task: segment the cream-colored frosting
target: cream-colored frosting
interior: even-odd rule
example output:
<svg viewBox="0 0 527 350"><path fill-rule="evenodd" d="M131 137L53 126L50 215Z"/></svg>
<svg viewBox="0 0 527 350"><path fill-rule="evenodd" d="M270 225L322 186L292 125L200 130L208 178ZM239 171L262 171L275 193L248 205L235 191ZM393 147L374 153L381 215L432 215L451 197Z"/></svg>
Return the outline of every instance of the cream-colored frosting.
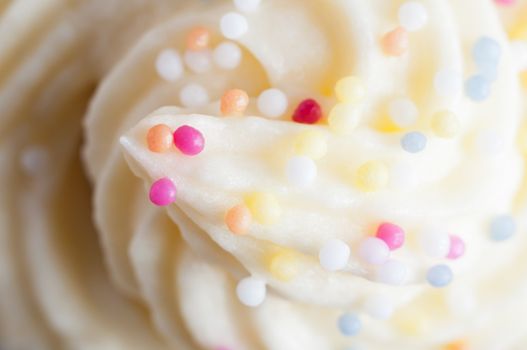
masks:
<svg viewBox="0 0 527 350"><path fill-rule="evenodd" d="M473 349L523 349L527 344L522 314L526 308L527 277L523 252L526 242L523 127L525 91L521 86L507 34L519 26L527 5L523 0L509 10L498 9L492 1L422 0L430 15L426 27L410 34L409 52L401 58L387 58L378 45L381 35L397 26L397 10L403 0L263 0L257 12L247 15L250 31L236 42L243 48L242 64L231 72L215 68L201 75L186 71L182 79L168 84L157 76L154 63L158 52L169 47L183 52L185 33L196 24L212 28L214 45L222 40L217 28L222 15L235 9L230 1L110 0L100 1L20 0L1 3L0 38L0 181L4 189L0 201L0 339L6 349L218 349L325 350L361 346L367 349L441 349L448 343L464 338ZM361 106L361 122L352 136L334 136L325 125L310 126L260 117L254 98L267 87L281 88L290 98L289 116L300 98L315 97L327 112L336 101L329 92L337 80L349 74L362 78L368 92ZM382 221L395 221L407 230L408 244L391 256L408 264L412 276L404 286L393 287L373 281L373 272L357 259L355 250L345 271L327 272L318 265L317 253L328 239L340 238L354 247ZM469 50L482 34L500 41L503 50L498 78L487 101L476 104L462 95L440 99L432 87L435 72L447 68L459 70L466 79L476 71ZM448 263L454 271L454 282L446 289L433 289L424 282L425 269L440 261L425 257L416 241L431 226L460 235L468 245L464 258ZM328 137L328 154L318 162L318 176L312 188L300 190L287 185L283 166L292 152L292 140L301 130L318 129ZM275 225L254 225L247 236L233 236L222 221L226 210L241 201L245 192L264 190L276 194L284 213ZM418 129L430 135L427 149L416 156L399 149L400 132L380 132L378 125L391 97L409 96L419 107ZM207 142L203 153L191 159L175 151L159 155L148 152L144 139L149 127L162 122L174 128L186 123L201 130ZM302 254L300 273L293 281L279 282L265 269L264 252L277 246L290 248ZM385 161L393 178L388 187L376 193L364 193L355 188L350 174L366 160ZM238 280L253 273L267 280L269 294L261 306L249 309L238 302L234 289ZM244 88L252 98L246 118L220 117L218 101L226 87ZM448 108L460 116L461 134L453 140L438 139L428 130L432 113ZM178 200L167 209L154 207L148 200L148 186L160 176L170 176L178 185ZM508 242L496 243L487 238L490 218L508 212L518 218L519 233ZM205 85L213 102L202 108L182 110L177 93L189 81ZM372 319L363 313L366 297L381 294L397 305L394 316L386 322ZM359 313L364 323L361 333L352 339L339 334L336 318L347 309Z"/></svg>

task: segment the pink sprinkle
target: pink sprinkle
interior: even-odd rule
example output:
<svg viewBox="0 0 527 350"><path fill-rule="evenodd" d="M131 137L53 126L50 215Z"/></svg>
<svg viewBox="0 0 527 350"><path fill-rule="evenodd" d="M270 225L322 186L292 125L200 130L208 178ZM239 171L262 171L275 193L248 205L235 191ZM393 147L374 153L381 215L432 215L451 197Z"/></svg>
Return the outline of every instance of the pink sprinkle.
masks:
<svg viewBox="0 0 527 350"><path fill-rule="evenodd" d="M510 6L515 4L516 2L516 0L495 0L495 1L498 5L505 6Z"/></svg>
<svg viewBox="0 0 527 350"><path fill-rule="evenodd" d="M400 227L396 225L389 223L382 223L377 230L376 237L382 240L386 243L390 250L394 250L400 248L404 244L405 238L405 234L404 230Z"/></svg>
<svg viewBox="0 0 527 350"><path fill-rule="evenodd" d="M315 100L311 99L306 99L299 104L295 111L293 115L293 121L300 123L309 124L314 124L318 122L322 117L322 111L320 106Z"/></svg>
<svg viewBox="0 0 527 350"><path fill-rule="evenodd" d="M153 183L151 187L149 196L152 203L158 206L166 206L172 204L176 200L176 196L177 190L175 185L170 179L165 177L158 180Z"/></svg>
<svg viewBox="0 0 527 350"><path fill-rule="evenodd" d="M193 156L199 154L203 150L205 145L205 141L203 135L196 129L192 127L187 125L183 125L176 130L173 135L174 137L174 144L182 153L186 155Z"/></svg>
<svg viewBox="0 0 527 350"><path fill-rule="evenodd" d="M452 260L457 259L463 256L465 252L465 244L463 240L459 237L455 235L450 235L450 249L447 258Z"/></svg>

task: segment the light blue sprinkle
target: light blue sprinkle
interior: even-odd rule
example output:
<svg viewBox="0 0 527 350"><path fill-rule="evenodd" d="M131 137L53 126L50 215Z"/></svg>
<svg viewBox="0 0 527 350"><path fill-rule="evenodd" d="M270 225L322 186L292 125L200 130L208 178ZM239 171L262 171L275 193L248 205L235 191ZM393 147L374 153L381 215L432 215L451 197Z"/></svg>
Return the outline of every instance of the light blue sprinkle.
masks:
<svg viewBox="0 0 527 350"><path fill-rule="evenodd" d="M510 238L515 234L516 230L516 223L513 217L509 215L501 215L494 218L491 223L490 230L490 236L492 240L497 241L502 241L506 240Z"/></svg>
<svg viewBox="0 0 527 350"><path fill-rule="evenodd" d="M446 265L438 265L431 267L428 271L427 276L427 280L432 287L441 288L447 286L451 282L453 278L453 274L450 268Z"/></svg>
<svg viewBox="0 0 527 350"><path fill-rule="evenodd" d="M479 75L483 76L486 80L490 82L494 82L496 80L498 73L498 67L496 63L494 62L476 62Z"/></svg>
<svg viewBox="0 0 527 350"><path fill-rule="evenodd" d="M338 326L341 333L346 336L352 336L357 335L360 331L362 325L360 320L355 314L346 313L341 316L338 320Z"/></svg>
<svg viewBox="0 0 527 350"><path fill-rule="evenodd" d="M427 138L423 133L419 132L410 132L405 134L401 140L401 145L404 150L410 153L417 153L422 151L426 148L427 142Z"/></svg>
<svg viewBox="0 0 527 350"><path fill-rule="evenodd" d="M499 61L501 54L501 45L495 40L489 37L484 36L477 40L473 48L472 52L473 58L475 62L491 62L496 63Z"/></svg>
<svg viewBox="0 0 527 350"><path fill-rule="evenodd" d="M469 78L466 82L465 87L465 91L467 96L474 101L479 102L485 100L490 94L490 83L484 76L480 75L476 75Z"/></svg>

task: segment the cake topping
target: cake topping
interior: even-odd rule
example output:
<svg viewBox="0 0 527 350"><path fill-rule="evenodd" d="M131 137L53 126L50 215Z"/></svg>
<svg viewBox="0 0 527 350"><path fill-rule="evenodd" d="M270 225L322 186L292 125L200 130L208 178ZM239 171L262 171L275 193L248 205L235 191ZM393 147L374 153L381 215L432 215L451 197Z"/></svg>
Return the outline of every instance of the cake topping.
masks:
<svg viewBox="0 0 527 350"><path fill-rule="evenodd" d="M390 253L389 247L383 240L376 237L369 237L361 241L358 250L358 256L365 262L369 264L376 265L381 265L385 263L389 257Z"/></svg>
<svg viewBox="0 0 527 350"><path fill-rule="evenodd" d="M443 138L452 138L458 135L461 127L458 119L456 115L449 111L441 111L434 114L431 124L432 130L436 136Z"/></svg>
<svg viewBox="0 0 527 350"><path fill-rule="evenodd" d="M390 285L396 285L396 286L405 284L408 280L410 271L408 265L398 260L390 259L383 264L378 267L376 274L376 279L378 282Z"/></svg>
<svg viewBox="0 0 527 350"><path fill-rule="evenodd" d="M509 239L515 234L516 230L516 222L512 216L508 215L501 215L496 217L491 221L490 228L490 238L495 241L504 241Z"/></svg>
<svg viewBox="0 0 527 350"><path fill-rule="evenodd" d="M234 0L234 4L235 6L239 11L249 13L256 12L260 6L261 0Z"/></svg>
<svg viewBox="0 0 527 350"><path fill-rule="evenodd" d="M202 152L205 146L205 140L201 132L196 129L188 125L184 125L175 130L173 136L174 144L182 153L189 156L193 156L198 154Z"/></svg>
<svg viewBox="0 0 527 350"><path fill-rule="evenodd" d="M171 49L165 49L159 53L156 59L155 66L157 72L160 77L165 80L169 82L173 82L178 80L184 73L184 69L181 57L179 53L175 50Z"/></svg>
<svg viewBox="0 0 527 350"><path fill-rule="evenodd" d="M249 97L247 93L243 90L239 89L230 89L225 92L221 99L220 106L220 110L223 116L241 116L245 111L249 103Z"/></svg>
<svg viewBox="0 0 527 350"><path fill-rule="evenodd" d="M398 127L405 128L413 125L417 122L418 116L418 111L416 106L414 102L407 98L396 98L389 103L388 112L391 119Z"/></svg>
<svg viewBox="0 0 527 350"><path fill-rule="evenodd" d="M388 320L393 313L394 309L394 305L388 297L381 295L372 295L365 300L364 306L365 312L370 316L375 319L380 320Z"/></svg>
<svg viewBox="0 0 527 350"><path fill-rule="evenodd" d="M389 56L400 56L407 52L408 46L408 32L402 27L398 27L393 30L385 34L382 39L381 42L384 53Z"/></svg>
<svg viewBox="0 0 527 350"><path fill-rule="evenodd" d="M427 255L433 258L445 258L450 251L451 240L449 235L445 233L439 232L434 230L432 231L423 233L421 237L421 244L424 251Z"/></svg>
<svg viewBox="0 0 527 350"><path fill-rule="evenodd" d="M239 46L232 42L227 41L219 44L214 50L212 55L215 64L222 69L230 70L238 67L241 61L242 57L242 52Z"/></svg>
<svg viewBox="0 0 527 350"><path fill-rule="evenodd" d="M261 224L268 225L273 224L278 221L281 215L282 210L278 201L275 196L269 193L261 192L257 192L246 195L245 202L255 220Z"/></svg>
<svg viewBox="0 0 527 350"><path fill-rule="evenodd" d="M449 283L450 284L453 278L453 274L451 270L447 265L442 264L440 265L436 265L430 268L427 273L427 280L431 286L438 288L446 287Z"/></svg>
<svg viewBox="0 0 527 350"><path fill-rule="evenodd" d="M239 299L241 303L247 306L252 307L256 307L263 303L265 299L267 291L266 290L266 284L264 280L255 276L242 279L238 284L236 288L236 292Z"/></svg>
<svg viewBox="0 0 527 350"><path fill-rule="evenodd" d="M237 234L246 234L251 224L252 220L252 216L250 210L244 205L237 205L228 210L225 217L225 222L228 228L232 233Z"/></svg>
<svg viewBox="0 0 527 350"><path fill-rule="evenodd" d="M295 110L292 118L295 122L307 124L314 124L318 122L322 117L322 111L320 105L313 99L306 99L299 104Z"/></svg>
<svg viewBox="0 0 527 350"><path fill-rule="evenodd" d="M448 252L447 258L453 260L457 259L463 256L465 252L465 244L464 242L459 236L455 235L450 235L450 245L449 254Z"/></svg>
<svg viewBox="0 0 527 350"><path fill-rule="evenodd" d="M336 239L331 239L324 244L319 253L319 260L320 264L325 270L330 271L337 271L341 270L345 268L349 260L350 256L350 247L344 242L340 240Z"/></svg>
<svg viewBox="0 0 527 350"><path fill-rule="evenodd" d="M210 38L210 33L208 29L204 27L199 26L189 30L191 31L187 34L186 43L187 48L194 51L203 50L209 46Z"/></svg>
<svg viewBox="0 0 527 350"><path fill-rule="evenodd" d="M337 103L331 110L328 119L329 128L335 133L341 135L348 135L352 133L357 127L360 121L360 114L359 110L355 104L349 103Z"/></svg>
<svg viewBox="0 0 527 350"><path fill-rule="evenodd" d="M171 148L173 141L173 137L171 129L167 125L163 124L158 124L149 129L147 136L147 145L149 150L156 153L163 153L167 151Z"/></svg>
<svg viewBox="0 0 527 350"><path fill-rule="evenodd" d="M184 107L191 108L195 108L202 107L209 103L209 95L206 89L202 85L195 83L191 83L184 86L181 90L179 95L181 103Z"/></svg>
<svg viewBox="0 0 527 350"><path fill-rule="evenodd" d="M419 132L409 132L404 135L401 140L401 145L403 149L407 152L412 153L418 153L422 151L426 148L427 142L427 138L423 133Z"/></svg>
<svg viewBox="0 0 527 350"><path fill-rule="evenodd" d="M379 190L383 188L388 184L389 180L389 171L386 165L379 161L369 161L360 166L357 171L356 178L356 186L361 190L367 192L374 192Z"/></svg>
<svg viewBox="0 0 527 350"><path fill-rule="evenodd" d="M288 105L288 99L284 92L280 90L275 88L271 88L264 91L260 94L257 101L257 105L260 112L264 116L272 118L277 118L281 116L286 112Z"/></svg>
<svg viewBox="0 0 527 350"><path fill-rule="evenodd" d="M400 227L394 224L390 223L382 223L377 227L376 237L384 241L390 250L395 250L399 248L404 244L405 238L405 234L404 230Z"/></svg>
<svg viewBox="0 0 527 350"><path fill-rule="evenodd" d="M420 2L414 1L408 1L403 4L399 9L398 14L399 22L402 27L409 31L416 31L424 27L428 21L428 13L426 9Z"/></svg>
<svg viewBox="0 0 527 350"><path fill-rule="evenodd" d="M315 160L319 159L325 156L327 152L327 145L326 136L322 132L315 130L305 130L296 137L294 147L295 153L300 155L304 155L309 157Z"/></svg>
<svg viewBox="0 0 527 350"><path fill-rule="evenodd" d="M307 187L311 185L315 180L317 176L317 167L314 161L310 158L306 156L295 156L288 160L286 167L286 176L290 184L295 186L302 187Z"/></svg>
<svg viewBox="0 0 527 350"><path fill-rule="evenodd" d="M350 313L345 313L339 317L338 322L338 327L341 333L346 336L354 336L358 334L361 330L362 324L358 316L354 314Z"/></svg>
<svg viewBox="0 0 527 350"><path fill-rule="evenodd" d="M177 192L175 184L168 178L161 178L153 183L150 189L149 197L152 203L158 206L166 206L171 204L176 201L176 196Z"/></svg>
<svg viewBox="0 0 527 350"><path fill-rule="evenodd" d="M491 90L490 92L491 87L489 82L484 76L480 75L475 75L470 78L466 81L465 87L466 95L471 99L476 102L480 102L485 100L489 97Z"/></svg>
<svg viewBox="0 0 527 350"><path fill-rule="evenodd" d="M212 59L211 54L209 50L203 50L197 51L187 50L184 55L184 61L187 66L192 72L200 74L205 73L211 70L212 66Z"/></svg>
<svg viewBox="0 0 527 350"><path fill-rule="evenodd" d="M226 38L231 39L238 39L242 37L248 30L248 23L246 18L242 15L238 13L234 12L229 12L222 17L220 22L220 26L221 32Z"/></svg>
<svg viewBox="0 0 527 350"><path fill-rule="evenodd" d="M362 81L357 77L352 76L348 76L339 80L336 84L335 89L336 96L339 102L346 102L353 103L361 101L365 97L366 93L366 89Z"/></svg>

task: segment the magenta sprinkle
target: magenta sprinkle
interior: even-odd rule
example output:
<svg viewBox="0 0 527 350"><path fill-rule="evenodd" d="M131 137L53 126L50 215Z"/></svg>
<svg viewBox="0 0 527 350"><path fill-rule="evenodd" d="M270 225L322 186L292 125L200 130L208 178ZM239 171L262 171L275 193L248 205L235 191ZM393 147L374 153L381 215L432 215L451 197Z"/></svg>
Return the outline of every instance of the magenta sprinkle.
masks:
<svg viewBox="0 0 527 350"><path fill-rule="evenodd" d="M400 248L404 244L405 238L405 234L404 230L400 227L394 224L388 223L382 223L377 230L376 237L384 241L388 246L390 250L394 250Z"/></svg>
<svg viewBox="0 0 527 350"><path fill-rule="evenodd" d="M173 135L174 139L174 144L182 153L186 155L193 156L201 153L205 145L205 141L203 135L196 129L192 127L187 125L183 125L176 130Z"/></svg>
<svg viewBox="0 0 527 350"><path fill-rule="evenodd" d="M450 249L447 258L450 259L454 260L459 258L463 256L465 252L465 244L463 240L459 237L455 235L450 235Z"/></svg>
<svg viewBox="0 0 527 350"><path fill-rule="evenodd" d="M322 117L322 111L320 106L315 100L311 99L306 99L299 104L293 114L293 119L295 122L307 124L314 124L318 122Z"/></svg>
<svg viewBox="0 0 527 350"><path fill-rule="evenodd" d="M498 5L505 6L510 6L515 4L516 2L516 0L495 0L495 1Z"/></svg>
<svg viewBox="0 0 527 350"><path fill-rule="evenodd" d="M177 190L175 185L170 179L166 178L161 178L153 183L150 189L149 197L152 203L158 206L166 206L172 204L176 200L176 196Z"/></svg>

